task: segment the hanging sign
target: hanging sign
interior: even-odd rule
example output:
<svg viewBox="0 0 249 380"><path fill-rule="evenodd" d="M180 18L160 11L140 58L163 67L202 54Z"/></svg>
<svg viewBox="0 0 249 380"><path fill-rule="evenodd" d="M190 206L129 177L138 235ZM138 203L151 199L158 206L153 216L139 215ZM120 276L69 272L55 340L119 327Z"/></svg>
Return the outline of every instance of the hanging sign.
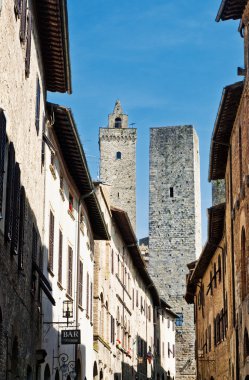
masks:
<svg viewBox="0 0 249 380"><path fill-rule="evenodd" d="M81 342L81 337L80 330L62 330L61 333L61 344L80 344Z"/></svg>

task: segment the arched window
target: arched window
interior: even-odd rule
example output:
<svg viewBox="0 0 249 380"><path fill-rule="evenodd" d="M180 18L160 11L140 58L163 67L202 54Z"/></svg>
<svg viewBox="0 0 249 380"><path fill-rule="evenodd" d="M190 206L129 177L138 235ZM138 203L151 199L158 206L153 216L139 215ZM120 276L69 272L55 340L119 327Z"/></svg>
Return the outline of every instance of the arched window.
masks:
<svg viewBox="0 0 249 380"><path fill-rule="evenodd" d="M122 126L122 122L120 117L117 117L115 120L115 128L121 128Z"/></svg>
<svg viewBox="0 0 249 380"><path fill-rule="evenodd" d="M59 373L58 369L57 368L55 375L55 380L60 380Z"/></svg>
<svg viewBox="0 0 249 380"><path fill-rule="evenodd" d="M242 299L243 301L247 294L247 280L248 282L247 275L247 267L246 248L246 241L245 230L243 226L241 233L241 277L242 295Z"/></svg>
<svg viewBox="0 0 249 380"><path fill-rule="evenodd" d="M98 374L98 370L96 361L94 362L93 371L93 378L94 380L97 379Z"/></svg>
<svg viewBox="0 0 249 380"><path fill-rule="evenodd" d="M121 159L121 152L117 151L119 152L116 152L116 159Z"/></svg>
<svg viewBox="0 0 249 380"><path fill-rule="evenodd" d="M249 341L248 332L246 328L245 327L244 336L244 362L249 355Z"/></svg>
<svg viewBox="0 0 249 380"><path fill-rule="evenodd" d="M47 363L44 371L44 380L51 380L50 369L48 364Z"/></svg>

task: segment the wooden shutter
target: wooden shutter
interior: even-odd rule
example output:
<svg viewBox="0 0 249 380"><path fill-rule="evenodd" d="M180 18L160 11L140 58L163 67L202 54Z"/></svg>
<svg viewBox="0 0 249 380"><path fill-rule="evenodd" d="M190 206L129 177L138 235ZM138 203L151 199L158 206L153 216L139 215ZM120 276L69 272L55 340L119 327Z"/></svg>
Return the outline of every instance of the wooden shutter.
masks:
<svg viewBox="0 0 249 380"><path fill-rule="evenodd" d="M19 3L20 21L20 33L19 31L20 40L23 44L25 42L26 28L26 23L27 5L27 0L21 0L23 1L14 0Z"/></svg>
<svg viewBox="0 0 249 380"><path fill-rule="evenodd" d="M73 252L71 247L69 245L68 250L68 287L67 291L70 296L72 296L72 276L73 256Z"/></svg>
<svg viewBox="0 0 249 380"><path fill-rule="evenodd" d="M61 230L59 230L59 244L58 261L58 280L61 285L62 282L62 259L63 243L63 235Z"/></svg>
<svg viewBox="0 0 249 380"><path fill-rule="evenodd" d="M86 315L89 316L89 274L87 271L87 287L86 291L87 289L86 294Z"/></svg>
<svg viewBox="0 0 249 380"><path fill-rule="evenodd" d="M18 253L19 237L19 228L20 208L20 168L18 163L15 164L14 187L14 193L13 214L13 221L12 225L13 225L12 229L13 229L12 233L11 248L11 252L13 255L17 255Z"/></svg>
<svg viewBox="0 0 249 380"><path fill-rule="evenodd" d="M50 209L50 214L49 231L49 248L48 263L48 267L51 271L53 270L53 266L54 248L54 216L51 210Z"/></svg>
<svg viewBox="0 0 249 380"><path fill-rule="evenodd" d="M21 12L21 4L22 6L21 2L22 4L21 0L14 0L14 10L16 17L18 17L19 19Z"/></svg>
<svg viewBox="0 0 249 380"><path fill-rule="evenodd" d="M38 236L37 231L35 226L33 224L32 235L32 259L36 264L37 258L37 252Z"/></svg>
<svg viewBox="0 0 249 380"><path fill-rule="evenodd" d="M79 297L78 301L79 305L83 306L83 264L80 260L79 267L79 275L78 292L78 297Z"/></svg>
<svg viewBox="0 0 249 380"><path fill-rule="evenodd" d="M5 151L6 145L6 120L2 109L0 109L0 219L2 219L3 215L2 216L3 208L3 191L4 173Z"/></svg>
<svg viewBox="0 0 249 380"><path fill-rule="evenodd" d="M7 179L6 200L5 221L5 240L7 241L11 241L12 237L12 233L13 211L14 189L15 162L15 153L13 143L10 143L9 147L8 156L8 162Z"/></svg>
<svg viewBox="0 0 249 380"><path fill-rule="evenodd" d="M25 66L25 74L26 78L28 78L30 73L30 66L31 48L31 44L32 26L32 16L30 12L29 11L28 20L27 38L26 49Z"/></svg>
<svg viewBox="0 0 249 380"><path fill-rule="evenodd" d="M18 262L18 269L22 270L23 268L23 257L24 237L24 231L25 211L25 190L23 186L21 187L20 196L20 212L19 231L19 243Z"/></svg>
<svg viewBox="0 0 249 380"><path fill-rule="evenodd" d="M40 99L41 91L39 78L37 78L36 91L36 102L35 119L35 123L37 134L38 135L39 135L39 131L40 117Z"/></svg>

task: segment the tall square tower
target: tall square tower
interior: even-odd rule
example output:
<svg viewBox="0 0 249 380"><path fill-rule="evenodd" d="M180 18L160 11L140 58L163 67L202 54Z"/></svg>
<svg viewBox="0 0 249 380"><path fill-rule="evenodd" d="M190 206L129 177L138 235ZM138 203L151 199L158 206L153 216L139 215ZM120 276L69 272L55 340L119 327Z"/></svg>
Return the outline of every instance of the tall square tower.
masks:
<svg viewBox="0 0 249 380"><path fill-rule="evenodd" d="M156 285L161 296L171 305L173 310L178 316L176 323L176 379L181 380L186 379L195 380L195 369L194 346L195 341L194 322L194 313L192 307L187 304L184 298L186 281L187 264L196 260L201 250L201 221L200 198L200 170L198 137L193 127L187 126L152 128L150 132L150 178L149 201L149 262L148 267L150 274Z"/></svg>
<svg viewBox="0 0 249 380"><path fill-rule="evenodd" d="M105 182L111 185L110 192L111 203L127 212L133 227L134 231L136 231L136 147L137 129L128 127L128 116L124 114L119 100L117 100L114 109L113 113L109 115L107 128L100 128L99 135L100 161L100 179Z"/></svg>

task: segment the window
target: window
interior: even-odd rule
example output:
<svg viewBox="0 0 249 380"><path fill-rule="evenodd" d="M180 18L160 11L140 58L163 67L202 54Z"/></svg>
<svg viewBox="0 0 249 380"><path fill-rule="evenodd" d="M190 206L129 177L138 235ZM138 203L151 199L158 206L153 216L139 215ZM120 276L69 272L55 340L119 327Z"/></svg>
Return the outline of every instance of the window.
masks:
<svg viewBox="0 0 249 380"><path fill-rule="evenodd" d="M90 320L91 324L93 321L93 312L92 307L93 291L93 285L91 281L90 286ZM107 317L108 315L108 308L107 310Z"/></svg>
<svg viewBox="0 0 249 380"><path fill-rule="evenodd" d="M122 122L120 117L118 117L115 119L115 123L114 127L117 128L121 128L122 126Z"/></svg>
<svg viewBox="0 0 249 380"><path fill-rule="evenodd" d="M37 78L36 91L36 101L35 118L35 123L37 134L38 136L39 132L40 116L40 99L41 91L39 78Z"/></svg>
<svg viewBox="0 0 249 380"><path fill-rule="evenodd" d="M170 328L170 319L168 317L168 328Z"/></svg>
<svg viewBox="0 0 249 380"><path fill-rule="evenodd" d="M138 290L136 290L136 307L138 307Z"/></svg>
<svg viewBox="0 0 249 380"><path fill-rule="evenodd" d="M221 257L219 254L218 259L218 278L219 284L221 281L222 276L221 267Z"/></svg>
<svg viewBox="0 0 249 380"><path fill-rule="evenodd" d="M114 253L112 249L111 254L111 273L114 274Z"/></svg>
<svg viewBox="0 0 249 380"><path fill-rule="evenodd" d="M86 314L88 318L89 316L89 274L87 271L87 276L86 291Z"/></svg>
<svg viewBox="0 0 249 380"><path fill-rule="evenodd" d="M18 2L17 10L20 15L20 26L19 37L21 42L23 43L25 42L26 30L26 20L27 4L27 0L16 0L17 4Z"/></svg>
<svg viewBox="0 0 249 380"><path fill-rule="evenodd" d="M170 358L170 351L171 353L170 347L170 343L168 341L168 358Z"/></svg>
<svg viewBox="0 0 249 380"><path fill-rule="evenodd" d="M11 241L12 237L12 233L13 213L14 189L14 185L15 163L15 152L14 147L12 142L9 144L8 157L7 181L6 198L5 221L5 240L7 241Z"/></svg>
<svg viewBox="0 0 249 380"><path fill-rule="evenodd" d="M69 209L72 214L73 212L73 204L74 198L73 200L73 196L69 191Z"/></svg>
<svg viewBox="0 0 249 380"><path fill-rule="evenodd" d="M247 266L246 247L246 239L245 230L243 226L241 233L241 274L242 292L242 300L244 300L247 294L247 290L248 284L247 285L248 279L247 270Z"/></svg>
<svg viewBox="0 0 249 380"><path fill-rule="evenodd" d="M165 350L164 346L164 342L162 342L162 355L164 359Z"/></svg>
<svg viewBox="0 0 249 380"><path fill-rule="evenodd" d="M61 285L62 282L62 259L63 243L63 235L61 230L59 230L59 244L58 261L58 280Z"/></svg>
<svg viewBox="0 0 249 380"><path fill-rule="evenodd" d="M170 187L170 196L171 198L174 197L174 191L173 187Z"/></svg>
<svg viewBox="0 0 249 380"><path fill-rule="evenodd" d="M79 263L79 275L78 292L78 302L81 307L83 304L83 264L81 260Z"/></svg>
<svg viewBox="0 0 249 380"><path fill-rule="evenodd" d="M53 270L53 266L54 248L54 215L52 211L50 209L50 213L49 230L49 244L48 261L48 270L49 268L52 272Z"/></svg>
<svg viewBox="0 0 249 380"><path fill-rule="evenodd" d="M2 109L0 107L0 220L2 219L3 215L2 216L3 210L3 192L4 174L5 152L6 144L6 120Z"/></svg>
<svg viewBox="0 0 249 380"><path fill-rule="evenodd" d="M71 247L69 245L68 248L68 276L67 287L67 291L68 295L72 297L72 279L73 261L73 251Z"/></svg>
<svg viewBox="0 0 249 380"><path fill-rule="evenodd" d="M121 159L121 152L119 151L117 152L116 153L116 159Z"/></svg>
<svg viewBox="0 0 249 380"><path fill-rule="evenodd" d="M148 318L150 322L151 320L151 305L149 305L148 308Z"/></svg>
<svg viewBox="0 0 249 380"><path fill-rule="evenodd" d="M23 257L24 237L24 231L25 211L25 190L23 186L21 187L20 196L20 211L19 230L19 243L18 262L18 269L21 270L23 269Z"/></svg>
<svg viewBox="0 0 249 380"><path fill-rule="evenodd" d="M183 313L177 313L177 315L175 323L177 327L179 327L183 326Z"/></svg>
<svg viewBox="0 0 249 380"><path fill-rule="evenodd" d="M11 251L12 254L17 255L19 247L18 248L19 238L19 227L20 207L20 171L19 164L15 162L14 186L14 190L13 209L13 213L12 230Z"/></svg>
<svg viewBox="0 0 249 380"><path fill-rule="evenodd" d="M38 246L37 248L38 242L38 234L36 228L33 223L32 234L32 259L35 263L37 260L37 256Z"/></svg>
<svg viewBox="0 0 249 380"><path fill-rule="evenodd" d="M217 272L216 263L214 263L214 280L213 278L214 282L214 288L218 287L217 286L217 277L216 276Z"/></svg>
<svg viewBox="0 0 249 380"><path fill-rule="evenodd" d="M26 78L28 78L30 73L30 66L31 48L31 43L32 25L32 17L31 12L29 12L28 17L27 35L26 51L25 62L25 74Z"/></svg>
<svg viewBox="0 0 249 380"><path fill-rule="evenodd" d="M64 184L64 178L62 172L60 175L60 188L63 192Z"/></svg>

